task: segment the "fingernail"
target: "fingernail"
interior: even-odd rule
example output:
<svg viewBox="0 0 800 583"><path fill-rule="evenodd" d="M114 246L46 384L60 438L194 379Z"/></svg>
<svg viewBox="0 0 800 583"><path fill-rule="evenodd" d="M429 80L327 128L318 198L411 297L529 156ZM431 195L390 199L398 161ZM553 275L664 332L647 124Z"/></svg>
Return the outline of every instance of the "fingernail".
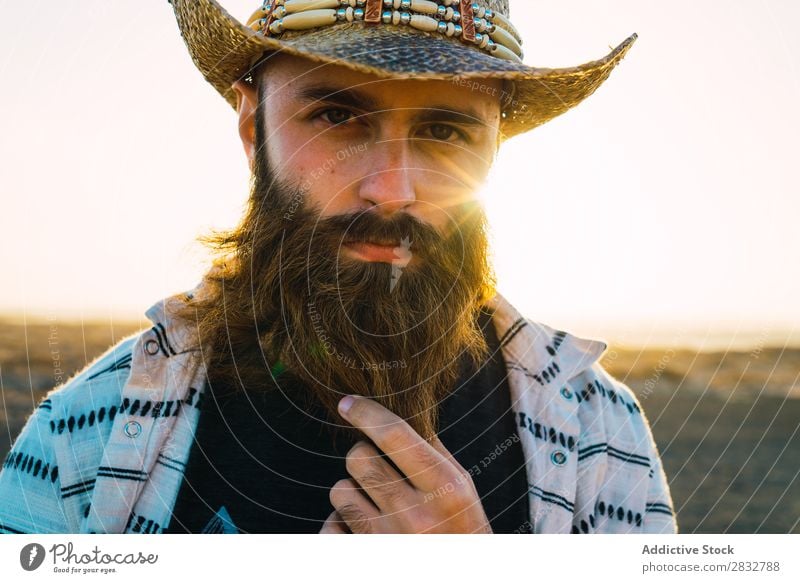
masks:
<svg viewBox="0 0 800 583"><path fill-rule="evenodd" d="M352 395L347 395L341 399L338 406L340 411L343 415L346 414L351 407L355 400L355 397Z"/></svg>

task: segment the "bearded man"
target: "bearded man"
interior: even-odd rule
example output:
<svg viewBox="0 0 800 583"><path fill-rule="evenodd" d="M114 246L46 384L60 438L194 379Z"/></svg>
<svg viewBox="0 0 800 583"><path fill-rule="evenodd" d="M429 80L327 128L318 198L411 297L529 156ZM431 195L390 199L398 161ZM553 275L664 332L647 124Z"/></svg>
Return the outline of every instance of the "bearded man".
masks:
<svg viewBox="0 0 800 583"><path fill-rule="evenodd" d="M497 292L489 259L486 216L476 196L503 141L559 115L592 93L631 46L634 35L603 59L568 69L538 69L522 64L519 35L509 21L507 1L293 0L266 2L243 27L212 1L172 0L179 26L196 65L238 113L239 134L253 175L248 208L238 228L205 238L216 254L213 266L194 290L158 301L147 312L154 328L123 340L41 403L15 443L0 475L0 529L8 532L537 533L677 532L669 487L648 422L633 392L597 363L607 345L524 318Z"/></svg>

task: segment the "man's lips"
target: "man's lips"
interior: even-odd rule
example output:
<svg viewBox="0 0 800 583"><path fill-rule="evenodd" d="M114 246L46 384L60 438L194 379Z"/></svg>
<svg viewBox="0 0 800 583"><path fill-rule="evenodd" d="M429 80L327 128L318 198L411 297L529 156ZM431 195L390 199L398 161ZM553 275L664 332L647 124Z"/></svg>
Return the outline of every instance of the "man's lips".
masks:
<svg viewBox="0 0 800 583"><path fill-rule="evenodd" d="M363 242L348 242L343 245L343 248L348 251L350 255L366 261L384 262L391 263L407 263L411 255L410 251L398 244L390 244Z"/></svg>

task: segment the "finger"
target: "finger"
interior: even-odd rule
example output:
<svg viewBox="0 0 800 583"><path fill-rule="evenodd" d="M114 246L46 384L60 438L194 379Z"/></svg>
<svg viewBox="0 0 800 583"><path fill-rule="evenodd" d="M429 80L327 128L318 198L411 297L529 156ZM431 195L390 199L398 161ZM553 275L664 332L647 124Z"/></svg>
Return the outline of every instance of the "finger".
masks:
<svg viewBox="0 0 800 583"><path fill-rule="evenodd" d="M414 487L424 491L433 491L443 483L456 478L460 473L445 457L410 427L407 422L375 401L368 398L349 394L339 402L339 411L343 418L364 432L380 450L387 454L408 479ZM348 399L353 399L348 409L342 408Z"/></svg>
<svg viewBox="0 0 800 583"><path fill-rule="evenodd" d="M329 497L332 504L341 518L354 534L374 532L376 523L380 516L380 512L366 495L362 492L357 484L351 479L344 479L338 481L331 489Z"/></svg>
<svg viewBox="0 0 800 583"><path fill-rule="evenodd" d="M334 510L327 518L322 527L319 534L351 534L349 529L336 510Z"/></svg>
<svg viewBox="0 0 800 583"><path fill-rule="evenodd" d="M464 473L468 473L461 464L457 461L453 455L444 445L441 441L438 436L434 436L433 438L429 440L430 445L440 453L444 457L449 461L460 471Z"/></svg>
<svg viewBox="0 0 800 583"><path fill-rule="evenodd" d="M382 456L380 451L372 445L364 441L359 441L351 449L346 456L345 465L348 472L380 511L384 515L405 508L413 503L413 497L416 491Z"/></svg>

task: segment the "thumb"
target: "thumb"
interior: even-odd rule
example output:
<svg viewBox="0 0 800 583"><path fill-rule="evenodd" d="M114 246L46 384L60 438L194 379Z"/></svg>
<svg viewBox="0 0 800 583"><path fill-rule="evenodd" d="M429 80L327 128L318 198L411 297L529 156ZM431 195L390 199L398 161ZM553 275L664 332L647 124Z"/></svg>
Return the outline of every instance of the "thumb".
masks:
<svg viewBox="0 0 800 583"><path fill-rule="evenodd" d="M341 518L335 509L327 518L320 531L319 534L351 534L348 526Z"/></svg>

